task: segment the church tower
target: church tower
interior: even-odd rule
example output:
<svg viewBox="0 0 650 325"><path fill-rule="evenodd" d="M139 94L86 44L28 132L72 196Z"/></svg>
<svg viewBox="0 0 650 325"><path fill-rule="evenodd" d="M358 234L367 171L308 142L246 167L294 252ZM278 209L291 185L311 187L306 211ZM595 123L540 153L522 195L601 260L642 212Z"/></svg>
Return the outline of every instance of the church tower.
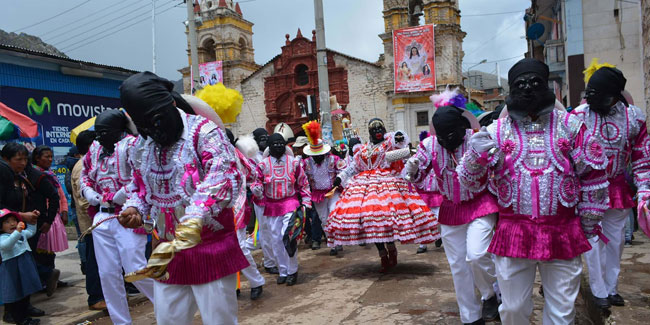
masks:
<svg viewBox="0 0 650 325"><path fill-rule="evenodd" d="M387 104L388 126L394 130L404 130L410 135L411 139L417 139L417 135L422 131L428 130L432 115L432 105L429 99L431 92L394 93L394 62L392 34L394 30L422 24L420 17L424 15L424 24L434 24L435 54L435 69L437 89L442 91L448 84L451 88L457 86L462 88L462 59L464 54L462 50L462 41L466 34L460 29L460 11L458 5L458 0L383 0L384 8L383 13L385 32L379 35L384 47L384 52L379 61L383 68L382 79L382 85L388 95Z"/></svg>
<svg viewBox="0 0 650 325"><path fill-rule="evenodd" d="M254 59L254 55L252 23L244 19L239 3L235 3L231 0L202 0L199 7L195 9L195 14L198 19L197 26L197 38L199 63L215 61L222 61L223 75L223 82L225 86L240 90L240 81L259 68ZM183 75L183 84L185 93L190 93L190 67L179 70ZM191 60L188 40L188 64L191 64Z"/></svg>

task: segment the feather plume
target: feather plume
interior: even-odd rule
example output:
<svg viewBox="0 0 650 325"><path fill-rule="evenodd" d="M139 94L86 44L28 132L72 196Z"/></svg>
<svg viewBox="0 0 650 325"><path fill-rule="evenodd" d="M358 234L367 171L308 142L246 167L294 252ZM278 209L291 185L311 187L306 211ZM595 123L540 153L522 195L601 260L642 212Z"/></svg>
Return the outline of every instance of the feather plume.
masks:
<svg viewBox="0 0 650 325"><path fill-rule="evenodd" d="M319 140L321 136L321 128L320 124L316 121L310 121L302 125L302 127L311 145L317 145Z"/></svg>
<svg viewBox="0 0 650 325"><path fill-rule="evenodd" d="M430 96L430 99L436 108L444 106L452 105L461 108L465 108L466 102L467 104L467 99L460 93L458 88L451 90L447 87L442 93L438 94L434 94Z"/></svg>
<svg viewBox="0 0 650 325"><path fill-rule="evenodd" d="M420 142L421 142L425 139L430 136L429 132L425 130L426 131L421 131L419 135Z"/></svg>
<svg viewBox="0 0 650 325"><path fill-rule="evenodd" d="M241 110L243 99L242 95L236 90L225 87L221 82L215 85L209 85L196 92L195 96L201 99L209 105L220 117L224 123L234 123Z"/></svg>
<svg viewBox="0 0 650 325"><path fill-rule="evenodd" d="M254 159L259 151L259 147L256 142L252 135L244 135L239 137L238 141L236 142L236 146L246 157L250 159Z"/></svg>
<svg viewBox="0 0 650 325"><path fill-rule="evenodd" d="M598 58L593 58L588 68L583 71L585 84L587 84L592 75L599 69L605 67L615 68L615 66L606 62L601 64L598 63Z"/></svg>

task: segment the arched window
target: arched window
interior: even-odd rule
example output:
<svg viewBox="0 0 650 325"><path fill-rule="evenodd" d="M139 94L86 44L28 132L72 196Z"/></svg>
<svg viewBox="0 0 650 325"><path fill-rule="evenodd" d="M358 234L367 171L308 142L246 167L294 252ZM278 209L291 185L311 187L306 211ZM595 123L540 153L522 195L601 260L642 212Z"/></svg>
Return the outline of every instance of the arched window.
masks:
<svg viewBox="0 0 650 325"><path fill-rule="evenodd" d="M300 117L306 117L308 116L308 112L307 103L306 97L302 96L297 96L295 100L297 109L298 109L298 113L300 114Z"/></svg>
<svg viewBox="0 0 650 325"><path fill-rule="evenodd" d="M210 38L206 40L203 43L202 47L204 51L204 55L203 62L209 62L216 61L215 43L213 39Z"/></svg>
<svg viewBox="0 0 650 325"><path fill-rule="evenodd" d="M295 80L296 84L300 86L305 85L309 83L309 76L307 72L308 68L305 64L300 64L295 67Z"/></svg>
<svg viewBox="0 0 650 325"><path fill-rule="evenodd" d="M246 59L246 50L247 48L246 41L242 36L239 40L240 55L240 59L245 61Z"/></svg>

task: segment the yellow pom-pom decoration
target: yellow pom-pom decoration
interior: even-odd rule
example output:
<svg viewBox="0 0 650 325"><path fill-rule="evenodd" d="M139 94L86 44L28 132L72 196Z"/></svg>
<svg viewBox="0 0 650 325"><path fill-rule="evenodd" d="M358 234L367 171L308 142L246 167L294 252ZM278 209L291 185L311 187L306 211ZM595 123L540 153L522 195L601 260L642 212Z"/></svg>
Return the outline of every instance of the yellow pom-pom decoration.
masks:
<svg viewBox="0 0 650 325"><path fill-rule="evenodd" d="M615 66L609 63L604 62L606 63L599 64L598 62L598 58L593 58L588 68L583 71L585 84L587 84L592 75L599 69L605 67L615 68Z"/></svg>
<svg viewBox="0 0 650 325"><path fill-rule="evenodd" d="M234 123L241 110L243 99L241 93L236 90L225 87L222 83L220 83L213 85L209 85L200 90L195 93L195 96L199 98L205 102L217 113L224 123Z"/></svg>

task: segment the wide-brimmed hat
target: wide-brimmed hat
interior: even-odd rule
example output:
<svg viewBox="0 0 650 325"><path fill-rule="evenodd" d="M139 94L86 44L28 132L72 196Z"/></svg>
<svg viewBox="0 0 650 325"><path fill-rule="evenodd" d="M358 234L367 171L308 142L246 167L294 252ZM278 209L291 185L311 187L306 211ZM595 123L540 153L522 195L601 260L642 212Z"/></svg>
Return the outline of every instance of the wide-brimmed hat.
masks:
<svg viewBox="0 0 650 325"><path fill-rule="evenodd" d="M298 136L295 141L295 142L292 146L292 147L297 148L299 148L309 144L308 138L305 136Z"/></svg>
<svg viewBox="0 0 650 325"><path fill-rule="evenodd" d="M310 121L310 122L303 124L302 127L306 135L310 145L302 150L305 155L314 156L323 155L329 152L331 148L328 144L324 143L321 137L321 128L320 124L316 121Z"/></svg>

